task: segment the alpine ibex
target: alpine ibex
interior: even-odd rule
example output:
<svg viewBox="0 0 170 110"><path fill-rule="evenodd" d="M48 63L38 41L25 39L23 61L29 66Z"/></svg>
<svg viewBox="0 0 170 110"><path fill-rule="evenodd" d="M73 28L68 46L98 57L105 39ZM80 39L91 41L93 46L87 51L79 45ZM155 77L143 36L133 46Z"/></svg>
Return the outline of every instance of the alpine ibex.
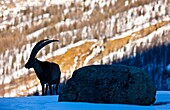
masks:
<svg viewBox="0 0 170 110"><path fill-rule="evenodd" d="M37 43L32 50L31 55L30 53L30 57L28 61L25 65L26 68L28 69L33 68L36 74L40 81L42 88L42 95L47 95L48 85L50 90L50 95L54 94L52 92L52 84L56 84L56 94L57 94L59 82L60 82L60 76L61 74L60 69L58 64L53 63L45 61L43 62L39 60L36 58L35 57L39 50L49 43L59 41L57 40L52 40L44 39L46 40L42 40ZM45 86L46 84L46 89L44 88Z"/></svg>

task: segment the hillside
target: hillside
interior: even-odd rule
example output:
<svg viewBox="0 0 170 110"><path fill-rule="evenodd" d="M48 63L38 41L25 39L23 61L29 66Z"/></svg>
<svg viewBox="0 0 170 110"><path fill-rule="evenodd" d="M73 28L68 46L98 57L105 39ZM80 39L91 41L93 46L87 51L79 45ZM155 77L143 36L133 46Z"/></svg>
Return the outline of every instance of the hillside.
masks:
<svg viewBox="0 0 170 110"><path fill-rule="evenodd" d="M47 60L59 64L62 72L61 83L65 82L66 80L70 78L74 70L86 65L97 64L105 64L120 63L137 66L147 71L159 90L169 90L170 87L169 82L170 76L168 75L170 71L170 56L168 52L170 49L170 3L168 0L115 0L92 0L94 1L87 0L81 1L83 0L63 0L59 2L54 0L38 0L34 1L30 0L24 1L16 0L15 2L12 0L8 2L4 0L2 0L0 10L0 68L0 96L4 97L15 96L22 96L31 95L40 90L39 80L37 79L33 70L28 70L24 68L24 64L27 62L31 50L37 41L47 38L52 39L59 39L59 44L54 43L41 50L37 56L41 60Z"/></svg>

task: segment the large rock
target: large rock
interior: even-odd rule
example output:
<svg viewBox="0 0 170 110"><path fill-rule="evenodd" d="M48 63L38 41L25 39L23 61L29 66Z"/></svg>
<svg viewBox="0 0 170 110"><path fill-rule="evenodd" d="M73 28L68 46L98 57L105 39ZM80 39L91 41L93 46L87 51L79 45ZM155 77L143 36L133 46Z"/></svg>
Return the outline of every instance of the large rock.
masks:
<svg viewBox="0 0 170 110"><path fill-rule="evenodd" d="M74 71L72 78L68 80L67 84L65 86L59 96L59 101L65 101L82 102L103 103L112 103L127 104L148 105L153 104L155 100L156 90L155 86L154 85L149 78L148 74L144 71L138 68L121 65L93 65L91 66L87 66Z"/></svg>

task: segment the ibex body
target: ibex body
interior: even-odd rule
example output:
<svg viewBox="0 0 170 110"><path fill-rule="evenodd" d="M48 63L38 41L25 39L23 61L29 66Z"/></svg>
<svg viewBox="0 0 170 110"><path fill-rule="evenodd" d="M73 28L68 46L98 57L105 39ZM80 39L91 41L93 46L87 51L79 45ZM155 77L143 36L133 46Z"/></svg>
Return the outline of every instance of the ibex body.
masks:
<svg viewBox="0 0 170 110"><path fill-rule="evenodd" d="M60 69L58 64L53 63L45 61L43 62L39 60L36 58L35 57L38 51L46 45L52 42L59 41L57 40L42 40L36 44L33 49L31 53L30 57L28 61L25 65L25 67L29 69L32 68L34 69L36 74L40 81L42 88L42 95L43 95L47 94L48 86L49 86L51 96L53 94L52 91L52 85L55 84L56 84L56 94L57 94L59 82L60 82L60 76L61 74ZM45 86L46 84L46 88L45 90Z"/></svg>

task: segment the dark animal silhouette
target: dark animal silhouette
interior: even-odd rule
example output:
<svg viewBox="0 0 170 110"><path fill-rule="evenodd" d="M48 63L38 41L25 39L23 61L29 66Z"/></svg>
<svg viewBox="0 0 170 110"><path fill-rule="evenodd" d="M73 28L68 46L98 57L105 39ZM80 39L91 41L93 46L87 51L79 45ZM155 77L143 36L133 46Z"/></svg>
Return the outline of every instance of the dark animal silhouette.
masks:
<svg viewBox="0 0 170 110"><path fill-rule="evenodd" d="M43 62L39 60L36 58L35 57L39 50L45 46L46 45L50 43L58 41L59 40L52 40L44 39L46 40L42 40L37 43L32 50L31 55L30 53L30 57L28 61L25 65L26 68L28 69L33 68L36 74L40 81L42 88L42 95L47 95L48 87L49 86L50 91L50 95L54 94L52 92L52 85L55 84L56 84L56 95L58 91L58 86L60 82L60 76L61 74L59 65L57 64L45 61ZM46 84L46 89L45 87Z"/></svg>

